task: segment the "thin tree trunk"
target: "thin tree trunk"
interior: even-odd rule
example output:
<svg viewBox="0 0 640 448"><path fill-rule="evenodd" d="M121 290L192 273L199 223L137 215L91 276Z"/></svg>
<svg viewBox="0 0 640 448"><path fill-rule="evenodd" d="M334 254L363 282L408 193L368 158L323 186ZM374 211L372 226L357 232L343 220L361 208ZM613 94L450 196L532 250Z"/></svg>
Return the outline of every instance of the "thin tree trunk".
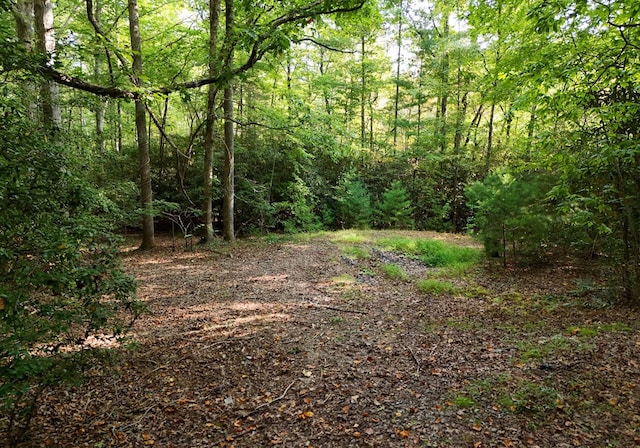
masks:
<svg viewBox="0 0 640 448"><path fill-rule="evenodd" d="M140 248L146 250L155 247L154 228L154 222L152 206L152 191L151 178L150 155L145 105L141 99L135 99L135 115L140 181L141 207L143 211L142 226L143 234ZM141 42L138 7L137 0L128 0L128 7L131 47L133 59L133 74L135 82L138 86L142 85L140 78L143 72L142 67Z"/></svg>
<svg viewBox="0 0 640 448"><path fill-rule="evenodd" d="M487 146L485 156L485 165L484 170L485 176L489 174L491 166L491 161L493 154L493 138L494 128L495 106L495 102L492 102L490 110L488 129Z"/></svg>
<svg viewBox="0 0 640 448"><path fill-rule="evenodd" d="M400 0L398 23L397 44L398 50L397 54L396 77L394 108L393 144L395 149L397 146L398 123L399 115L399 106L400 86L399 86L401 62L402 50L402 38L403 0Z"/></svg>
<svg viewBox="0 0 640 448"><path fill-rule="evenodd" d="M213 206L212 202L213 194L213 162L214 144L215 122L216 118L215 113L218 88L216 84L210 84L208 88L207 111L205 131L204 152L204 172L203 193L204 197L203 212L205 231L205 238L207 242L212 242L214 237L213 218ZM209 5L209 30L210 34L209 39L209 76L214 77L218 72L216 64L217 54L218 29L220 14L220 0L210 0Z"/></svg>
<svg viewBox="0 0 640 448"><path fill-rule="evenodd" d="M99 153L104 153L106 149L106 141L104 137L104 124L107 101L98 96L95 112L96 138L96 148ZM96 49L94 56L94 76L97 83L101 82L103 71L103 53L101 49ZM102 6L102 0L95 0L95 8L94 17L97 24L101 26Z"/></svg>
<svg viewBox="0 0 640 448"><path fill-rule="evenodd" d="M16 23L16 33L18 38L28 52L33 50L34 39L35 35L34 24L34 5L32 0L19 0L14 5L13 13ZM32 81L25 80L21 82L23 93L22 100L30 119L35 120L37 116L36 90Z"/></svg>
<svg viewBox="0 0 640 448"><path fill-rule="evenodd" d="M54 27L53 6L51 0L34 0L34 7L35 28L37 39L37 49L39 53L48 54L48 64L53 65L55 60L55 42ZM59 93L58 85L54 81L43 80L40 89L42 108L42 117L45 128L55 131L61 129L62 125L61 113L58 101Z"/></svg>
<svg viewBox="0 0 640 448"><path fill-rule="evenodd" d="M224 146L225 152L223 186L223 236L226 241L231 242L235 241L234 208L235 185L234 134L233 111L233 88L230 82L224 89L224 100L223 104L224 114ZM226 28L225 33L228 46L227 63L230 67L233 60L233 51L234 41L233 32L234 18L233 0L225 0L225 10Z"/></svg>
<svg viewBox="0 0 640 448"><path fill-rule="evenodd" d="M366 103L365 105L366 89L366 38L364 32L361 36L361 76L360 115L361 147L363 150L366 146L366 116L365 111Z"/></svg>
<svg viewBox="0 0 640 448"><path fill-rule="evenodd" d="M439 126L438 133L439 146L440 152L444 154L446 149L447 133L447 119L448 107L449 85L449 57L448 50L445 49L442 58L440 77L442 94L439 101L439 119L436 124ZM449 17L447 13L443 19L443 33L441 37L446 40L449 36Z"/></svg>

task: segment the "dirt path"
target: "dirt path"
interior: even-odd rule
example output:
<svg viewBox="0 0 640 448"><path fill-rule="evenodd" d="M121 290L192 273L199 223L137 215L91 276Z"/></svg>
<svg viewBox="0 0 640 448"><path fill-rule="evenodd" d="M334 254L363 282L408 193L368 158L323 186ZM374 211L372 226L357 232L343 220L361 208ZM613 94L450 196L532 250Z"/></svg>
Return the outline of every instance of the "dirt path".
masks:
<svg viewBox="0 0 640 448"><path fill-rule="evenodd" d="M410 260L375 249L371 242L357 243L370 254L368 258L345 257L341 245L327 237L288 242L243 241L236 246L191 252L173 251L168 240L152 253L129 252L124 262L140 283L139 295L153 311L135 326L137 344L114 371L102 374L80 388L49 393L36 419L28 446L78 447L145 446L172 447L369 447L499 447L640 446L640 335L637 309L590 309L575 293L575 270L568 266L512 273L497 269L480 273L473 279L454 279L456 294L439 295L420 293L414 281L426 275L426 269ZM408 281L385 278L381 265L396 262L410 275Z"/></svg>

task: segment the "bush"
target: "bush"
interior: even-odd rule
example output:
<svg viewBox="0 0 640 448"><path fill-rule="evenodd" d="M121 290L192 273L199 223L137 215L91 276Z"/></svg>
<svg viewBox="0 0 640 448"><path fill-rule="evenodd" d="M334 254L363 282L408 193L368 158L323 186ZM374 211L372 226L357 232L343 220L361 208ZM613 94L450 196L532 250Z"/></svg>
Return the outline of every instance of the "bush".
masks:
<svg viewBox="0 0 640 448"><path fill-rule="evenodd" d="M546 178L540 175L514 174L507 172L498 172L490 175L482 182L477 182L467 187L466 194L469 206L475 212L470 228L480 236L489 255L502 257L506 260L509 250L513 257L535 257L540 255L549 236L552 222L551 217L544 204L545 197L549 187Z"/></svg>
<svg viewBox="0 0 640 448"><path fill-rule="evenodd" d="M391 185L383 194L382 199L378 205L377 210L377 214L380 226L384 228L398 228L402 229L414 227L413 210L409 196L406 190L399 181L395 181Z"/></svg>
<svg viewBox="0 0 640 448"><path fill-rule="evenodd" d="M371 197L364 184L358 180L354 172L351 172L346 174L338 186L336 187L334 220L336 226L343 229L352 228L365 228L369 227L373 213L373 209L371 203Z"/></svg>
<svg viewBox="0 0 640 448"><path fill-rule="evenodd" d="M39 397L45 388L80 381L84 370L102 358L103 351L92 348L87 342L90 337L107 338L116 342L144 309L134 297L135 287L134 280L119 268L117 241L109 231L108 224L113 206L111 202L73 174L73 167L66 158L63 143L50 141L48 135L33 130L32 125L15 117L0 124L0 140L3 145L0 151L0 276L0 412L0 430L10 444L15 444L27 428Z"/></svg>

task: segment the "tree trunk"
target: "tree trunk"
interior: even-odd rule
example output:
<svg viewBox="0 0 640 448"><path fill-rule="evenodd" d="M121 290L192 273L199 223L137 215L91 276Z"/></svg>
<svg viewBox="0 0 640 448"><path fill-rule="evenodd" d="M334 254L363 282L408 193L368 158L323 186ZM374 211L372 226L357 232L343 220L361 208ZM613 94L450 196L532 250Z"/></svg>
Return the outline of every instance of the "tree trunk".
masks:
<svg viewBox="0 0 640 448"><path fill-rule="evenodd" d="M104 153L106 149L106 141L104 137L104 130L105 114L107 103L102 97L98 97L95 112L96 138L96 148L99 153ZM94 56L94 75L97 83L102 82L103 66L103 53L101 49L96 49ZM101 25L102 8L102 4L101 0L96 0L94 16L97 24Z"/></svg>
<svg viewBox="0 0 640 448"><path fill-rule="evenodd" d="M204 147L204 174L203 193L204 197L203 210L203 214L205 230L205 238L207 242L212 242L214 237L213 218L213 207L212 203L213 195L213 160L214 144L215 124L216 118L215 113L218 88L215 84L210 84L208 87L207 110ZM210 0L209 5L209 76L214 77L217 73L217 51L218 31L220 12L220 0Z"/></svg>
<svg viewBox="0 0 640 448"><path fill-rule="evenodd" d="M485 157L485 163L484 172L485 176L489 174L491 166L491 162L493 149L493 138L494 128L495 106L495 102L492 102L490 110L488 129L487 145Z"/></svg>
<svg viewBox="0 0 640 448"><path fill-rule="evenodd" d="M234 178L235 174L234 145L233 100L233 88L230 82L224 89L224 100L223 104L224 114L224 146L225 152L224 167L223 190L223 236L226 241L231 242L235 241L234 208L235 183ZM234 38L233 33L234 17L233 0L225 0L225 16L226 22L225 37L227 45L227 56L228 66L231 66L233 62L233 54Z"/></svg>
<svg viewBox="0 0 640 448"><path fill-rule="evenodd" d="M51 0L34 0L34 7L35 29L37 38L36 45L38 52L44 54L48 54L48 65L53 66L55 59L55 42L54 27L53 6ZM62 125L61 113L58 101L59 92L58 86L55 82L47 80L43 80L40 87L42 114L43 123L46 129L54 131L61 129Z"/></svg>
<svg viewBox="0 0 640 448"><path fill-rule="evenodd" d="M398 122L399 116L399 98L400 94L399 87L402 50L402 36L403 0L400 0L398 21L397 44L398 50L397 54L396 77L394 108L393 144L394 148L397 148Z"/></svg>
<svg viewBox="0 0 640 448"><path fill-rule="evenodd" d="M150 157L149 143L147 131L146 113L145 106L142 100L138 98L135 101L135 115L140 181L141 205L143 212L142 224L143 232L143 239L140 248L146 250L155 247L153 214ZM128 7L131 48L133 56L133 71L134 81L138 87L142 85L140 78L142 73L141 38L140 33L138 7L137 0L128 0Z"/></svg>
<svg viewBox="0 0 640 448"><path fill-rule="evenodd" d="M16 33L18 38L28 52L33 50L35 32L34 27L34 5L32 0L23 1L16 1L13 12L16 23ZM30 119L35 120L37 116L36 90L34 84L27 80L21 82L23 93L22 100Z"/></svg>
<svg viewBox="0 0 640 448"><path fill-rule="evenodd" d="M364 32L361 36L361 94L360 101L361 105L360 112L360 119L361 123L360 127L361 139L361 147L363 150L366 146L366 123L365 108L366 86L366 40Z"/></svg>

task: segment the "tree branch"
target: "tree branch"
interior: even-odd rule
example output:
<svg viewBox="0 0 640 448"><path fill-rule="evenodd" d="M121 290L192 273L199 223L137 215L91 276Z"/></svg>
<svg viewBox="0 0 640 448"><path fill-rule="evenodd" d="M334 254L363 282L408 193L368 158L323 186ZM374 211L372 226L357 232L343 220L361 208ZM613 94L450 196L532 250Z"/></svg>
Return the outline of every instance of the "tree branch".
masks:
<svg viewBox="0 0 640 448"><path fill-rule="evenodd" d="M349 50L345 50L330 46L330 45L321 42L311 37L305 37L305 38L294 40L295 43L308 42L310 42L316 45L326 49L330 51L339 52L345 54L355 54L355 51Z"/></svg>
<svg viewBox="0 0 640 448"><path fill-rule="evenodd" d="M211 84L221 84L249 70L271 50L276 47L272 39L275 30L284 25L304 20L320 15L352 12L362 8L366 0L360 0L355 4L333 6L328 0L317 0L279 17L266 24L263 28L267 30L259 35L252 46L244 63L232 69L224 71L217 76L199 79L148 90L144 93L151 94L162 94L167 95L182 90L197 88ZM36 69L37 73L60 84L100 96L119 98L138 99L142 97L143 91L130 90L114 86L104 86L88 82L80 78L67 74L46 66L42 66ZM92 0L86 0L88 18L97 34L108 42L93 14L93 5ZM115 54L124 67L129 66L121 55ZM329 49L330 47L314 42Z"/></svg>

